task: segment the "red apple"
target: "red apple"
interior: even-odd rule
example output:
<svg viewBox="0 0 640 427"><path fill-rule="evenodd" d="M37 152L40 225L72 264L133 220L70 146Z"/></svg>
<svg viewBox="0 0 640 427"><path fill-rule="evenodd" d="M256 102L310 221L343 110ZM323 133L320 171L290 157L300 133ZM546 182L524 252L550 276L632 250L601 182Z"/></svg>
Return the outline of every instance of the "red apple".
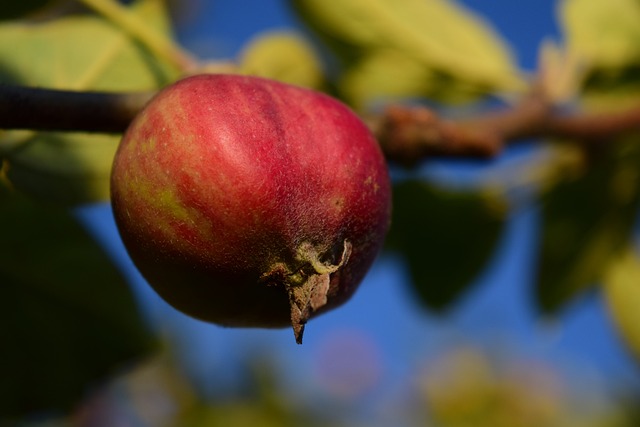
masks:
<svg viewBox="0 0 640 427"><path fill-rule="evenodd" d="M305 322L313 316L340 305L352 295L378 253L388 227L390 212L390 185L386 164L375 140L361 120L342 103L324 94L262 78L232 75L199 75L176 82L154 97L132 123L123 138L114 161L111 185L113 211L121 237L135 265L153 288L174 307L194 317L226 326L263 327L293 326L297 342L301 342Z"/></svg>

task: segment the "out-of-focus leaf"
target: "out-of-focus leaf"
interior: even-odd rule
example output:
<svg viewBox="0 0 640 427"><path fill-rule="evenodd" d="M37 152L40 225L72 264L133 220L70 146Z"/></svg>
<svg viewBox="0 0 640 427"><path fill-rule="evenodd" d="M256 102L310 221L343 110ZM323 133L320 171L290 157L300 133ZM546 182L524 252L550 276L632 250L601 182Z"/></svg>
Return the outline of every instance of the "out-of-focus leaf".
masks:
<svg viewBox="0 0 640 427"><path fill-rule="evenodd" d="M452 103L470 101L481 95L482 90L473 84L424 66L420 61L395 50L378 49L351 65L343 74L338 83L339 94L357 110L364 110L368 106L382 105L392 102L423 97L427 97Z"/></svg>
<svg viewBox="0 0 640 427"><path fill-rule="evenodd" d="M469 190L446 190L433 187L425 182L415 181L406 181L394 185L394 211L389 240L390 249L400 251L406 258L413 282L414 288L422 303L432 310L445 310L465 291L486 265L493 254L502 231L507 211L505 201L492 194L473 192Z"/></svg>
<svg viewBox="0 0 640 427"><path fill-rule="evenodd" d="M567 47L570 53L582 59L589 68L623 68L631 64L640 64L640 58L640 3L636 0L611 0L604 2L600 0L566 0L559 3Z"/></svg>
<svg viewBox="0 0 640 427"><path fill-rule="evenodd" d="M620 336L635 356L640 360L640 260L637 253L629 249L620 254L612 263L604 279L603 291L606 299L608 308Z"/></svg>
<svg viewBox="0 0 640 427"><path fill-rule="evenodd" d="M119 141L119 137L108 135L92 135L69 133L42 133L12 151L9 157L8 177L12 184L22 191L37 199L72 204L102 200L108 200L111 163Z"/></svg>
<svg viewBox="0 0 640 427"><path fill-rule="evenodd" d="M567 0L560 3L560 14L565 32L565 39L567 55L573 58L584 74L585 79L584 88L587 92L603 93L612 92L616 95L626 92L632 87L637 92L640 86L640 3L636 0L613 0L604 2L599 0Z"/></svg>
<svg viewBox="0 0 640 427"><path fill-rule="evenodd" d="M390 102L408 98L416 98L430 91L436 78L432 71L425 67L417 60L394 50L379 49L362 58L347 69L340 79L339 88L341 96L357 110L362 110L369 106L379 103Z"/></svg>
<svg viewBox="0 0 640 427"><path fill-rule="evenodd" d="M322 87L324 79L322 65L312 46L297 33L290 31L271 31L259 35L248 43L244 48L241 54L239 68L242 73L269 78L300 86L318 89Z"/></svg>
<svg viewBox="0 0 640 427"><path fill-rule="evenodd" d="M542 231L540 253L538 263L538 281L536 291L538 305L543 312L555 313L574 297L599 281L611 262L628 244L638 209L640 197L640 138L636 135L623 141L615 141L615 146L594 160L582 176L574 179L569 178L558 183L544 196L542 210Z"/></svg>
<svg viewBox="0 0 640 427"><path fill-rule="evenodd" d="M7 1L0 5L0 21L14 19L21 17L29 13L40 9L52 0L22 0L20 1Z"/></svg>
<svg viewBox="0 0 640 427"><path fill-rule="evenodd" d="M0 25L0 83L78 90L103 90L108 91L149 90L160 87L177 77L178 71L155 58L123 31L99 17L87 15L72 15L61 19L39 23L27 22L11 22ZM119 136L110 136L67 133L10 131L0 134L0 155L9 160L8 177L17 189L46 200L74 203L104 200L108 195L108 177L113 155L119 141ZM134 5L135 9L160 30L169 31L164 9L161 2L154 0L141 0Z"/></svg>
<svg viewBox="0 0 640 427"><path fill-rule="evenodd" d="M522 80L503 41L480 19L458 5L448 0L404 0L400 2L389 0L346 0L338 3L321 0L290 0L292 5L309 25L317 31L342 59L347 68L356 64L364 58L377 58L378 51L392 51L394 55L408 58L403 61L418 64L424 68L426 76L433 73L451 76L451 80L464 82L463 86L476 87L476 92L487 93L493 91L513 91L522 89ZM381 74L391 66L378 61L367 64L369 68L374 64L382 65L385 69L375 74ZM417 95L428 96L438 96L430 90ZM408 76L416 77L411 65ZM376 88L371 86L372 96L376 95ZM455 91L456 85L452 85L449 92ZM440 89L433 85L432 90ZM403 70L398 66L397 71Z"/></svg>
<svg viewBox="0 0 640 427"><path fill-rule="evenodd" d="M35 412L68 410L100 381L152 350L153 341L141 320L128 285L100 247L65 209L38 204L0 189L0 331L0 379L0 418L22 418Z"/></svg>

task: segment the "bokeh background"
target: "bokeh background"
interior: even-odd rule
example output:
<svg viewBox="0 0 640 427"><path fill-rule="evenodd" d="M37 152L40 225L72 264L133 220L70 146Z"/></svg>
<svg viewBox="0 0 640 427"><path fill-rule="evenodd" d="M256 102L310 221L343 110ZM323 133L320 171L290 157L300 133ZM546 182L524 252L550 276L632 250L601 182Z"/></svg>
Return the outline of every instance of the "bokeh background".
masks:
<svg viewBox="0 0 640 427"><path fill-rule="evenodd" d="M512 213L496 253L479 279L450 312L441 315L428 312L416 302L403 260L388 254L379 258L354 298L342 308L309 322L303 346L296 345L290 330L227 329L188 318L161 301L147 286L130 261L120 241L107 204L81 207L77 215L131 280L147 322L166 341L164 354L110 384L89 403L81 421L89 425L169 425L177 419L184 425L194 416L194 425L318 425L569 426L633 426L633 412L640 403L640 371L616 335L601 299L592 294L574 300L560 316L547 322L538 316L533 303L534 256L539 228L539 209L534 202L524 202ZM177 3L176 33L181 44L202 58L223 60L237 57L245 43L262 31L281 29L304 30L283 0L192 0ZM508 40L521 68L535 70L541 41L561 37L556 20L556 2L548 1L467 0L460 3L481 15ZM420 171L452 179L470 179L496 165L507 164L526 154L530 147L524 143L497 160L485 163L458 161L432 161ZM199 408L199 416L189 415L192 408Z"/></svg>

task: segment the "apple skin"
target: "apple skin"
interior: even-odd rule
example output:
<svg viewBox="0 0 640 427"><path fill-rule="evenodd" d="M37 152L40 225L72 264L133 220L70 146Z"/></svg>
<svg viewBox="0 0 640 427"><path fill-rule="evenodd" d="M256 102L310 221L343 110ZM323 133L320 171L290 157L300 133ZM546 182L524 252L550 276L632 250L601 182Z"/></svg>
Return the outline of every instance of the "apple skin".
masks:
<svg viewBox="0 0 640 427"><path fill-rule="evenodd" d="M346 106L325 94L257 77L230 75L198 75L181 80L160 91L130 124L115 155L111 180L112 209L120 235L134 264L157 293L175 308L195 318L227 326L256 327L283 327L292 324L292 297L286 282L296 275L314 274L313 265L334 266L327 274L326 301L309 309L308 318L341 305L354 293L379 251L388 228L390 213L390 184L386 163L375 139L359 118ZM310 249L312 261L305 255Z"/></svg>

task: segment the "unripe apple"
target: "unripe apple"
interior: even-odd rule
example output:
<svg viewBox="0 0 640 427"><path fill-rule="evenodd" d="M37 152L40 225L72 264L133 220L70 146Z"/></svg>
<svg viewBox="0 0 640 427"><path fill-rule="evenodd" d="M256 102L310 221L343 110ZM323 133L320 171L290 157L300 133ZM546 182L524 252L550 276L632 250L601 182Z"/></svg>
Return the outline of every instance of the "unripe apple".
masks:
<svg viewBox="0 0 640 427"><path fill-rule="evenodd" d="M262 78L232 75L200 75L181 80L159 92L131 123L118 149L113 166L111 184L112 206L119 233L135 265L153 288L172 306L193 317L227 326L262 327L293 326L296 340L300 342L307 319L342 304L352 295L378 253L388 227L390 210L390 185L386 165L378 145L362 121L342 103L324 94Z"/></svg>

